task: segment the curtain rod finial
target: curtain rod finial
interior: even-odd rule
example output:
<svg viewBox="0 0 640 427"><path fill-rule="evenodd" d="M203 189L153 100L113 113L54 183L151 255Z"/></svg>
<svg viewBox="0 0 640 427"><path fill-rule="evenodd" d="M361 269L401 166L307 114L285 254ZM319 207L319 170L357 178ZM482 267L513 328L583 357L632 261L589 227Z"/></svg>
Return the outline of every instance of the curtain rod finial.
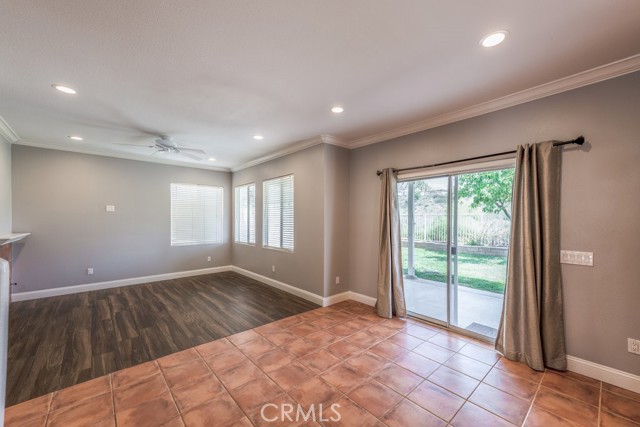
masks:
<svg viewBox="0 0 640 427"><path fill-rule="evenodd" d="M583 145L585 143L585 139L584 136L580 135L574 142L578 145Z"/></svg>

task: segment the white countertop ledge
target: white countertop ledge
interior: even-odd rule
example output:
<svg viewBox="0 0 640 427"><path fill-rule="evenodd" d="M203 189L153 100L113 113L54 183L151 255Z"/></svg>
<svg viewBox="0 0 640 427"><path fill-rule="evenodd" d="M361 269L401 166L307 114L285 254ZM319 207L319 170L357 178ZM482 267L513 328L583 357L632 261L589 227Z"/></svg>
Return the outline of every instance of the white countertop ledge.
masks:
<svg viewBox="0 0 640 427"><path fill-rule="evenodd" d="M32 233L13 233L9 234L0 234L0 245L3 245L15 242L23 239L31 234Z"/></svg>

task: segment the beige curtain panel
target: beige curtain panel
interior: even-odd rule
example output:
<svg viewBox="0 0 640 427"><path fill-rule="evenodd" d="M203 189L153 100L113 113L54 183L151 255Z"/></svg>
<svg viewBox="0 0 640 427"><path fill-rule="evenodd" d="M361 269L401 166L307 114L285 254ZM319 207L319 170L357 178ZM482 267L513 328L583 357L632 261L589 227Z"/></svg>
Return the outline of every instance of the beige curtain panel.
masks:
<svg viewBox="0 0 640 427"><path fill-rule="evenodd" d="M503 313L496 342L496 349L512 360L523 362L536 370L542 371L546 367L559 370L566 370L566 358L561 271L560 267L559 222L560 192L561 149L553 146L553 141L530 145L519 146L517 150L516 166L513 190L513 207L507 282L505 291Z"/></svg>
<svg viewBox="0 0 640 427"><path fill-rule="evenodd" d="M380 219L379 267L378 272L377 297L376 309L379 316L387 318L391 318L394 314L399 317L406 317L406 311L402 268L401 245L401 234L397 190L397 178L394 171L390 168L382 171L381 178Z"/></svg>

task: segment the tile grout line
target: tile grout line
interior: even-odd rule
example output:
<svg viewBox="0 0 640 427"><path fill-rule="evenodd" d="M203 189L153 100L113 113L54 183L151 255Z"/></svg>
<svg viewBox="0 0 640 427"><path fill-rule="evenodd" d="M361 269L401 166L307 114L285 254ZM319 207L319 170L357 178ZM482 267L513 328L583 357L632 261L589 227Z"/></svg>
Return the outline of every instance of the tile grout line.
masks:
<svg viewBox="0 0 640 427"><path fill-rule="evenodd" d="M525 417L522 424L524 427L524 423L526 423L529 416L533 408L534 403L537 397L539 391L542 386L542 383L546 374L546 368L538 384L535 392L530 404L529 408Z"/></svg>
<svg viewBox="0 0 640 427"><path fill-rule="evenodd" d="M172 391L170 386L169 385L167 380L166 380L164 371L160 365L157 361L154 361L158 367L161 376L169 392L173 402L178 415L184 425L184 419L182 418L182 414L180 410L179 409ZM194 346L192 348L195 350ZM195 353L199 354L197 351ZM170 421L172 420L167 420Z"/></svg>
<svg viewBox="0 0 640 427"><path fill-rule="evenodd" d="M111 390L111 403L113 406L113 423L115 427L118 427L118 420L116 417L116 394L114 389L113 388L113 373L112 373L110 374L109 375L109 382Z"/></svg>
<svg viewBox="0 0 640 427"><path fill-rule="evenodd" d="M598 405L598 409L597 426L600 426L602 415L602 406L603 384L601 380L600 382L599 395Z"/></svg>
<svg viewBox="0 0 640 427"><path fill-rule="evenodd" d="M113 387L113 374L109 374L109 378L111 397L113 414L114 424L117 427L117 422L115 406L115 395Z"/></svg>
<svg viewBox="0 0 640 427"><path fill-rule="evenodd" d="M207 368L211 373L221 384L225 391L238 407L253 426L255 426L255 424L246 411L242 408L237 400L233 396L230 391L227 387L219 378L207 363L200 352L194 347L194 349L200 358L205 364ZM235 349L239 351L254 365L272 381L274 380L270 377L269 377L267 373L258 366L240 349L239 349L237 345L231 341L227 339L229 337L225 337L221 339L225 339L233 345ZM285 395L289 397L288 393L278 384L274 382L278 388L279 387ZM189 409L190 410L194 409L210 402L212 400L209 400L193 408ZM253 331L261 337L266 339L253 328L247 331ZM278 350L281 347L275 346ZM240 387L247 383L237 386ZM250 340L246 342L253 341Z"/></svg>
<svg viewBox="0 0 640 427"><path fill-rule="evenodd" d="M194 346L193 348L197 353L200 360L202 360L209 371L220 383L224 390L238 406L245 416L247 415L238 404L233 397L226 386L218 377L208 364L200 352ZM184 412L187 412L205 405L212 401L215 397L213 399L207 400L189 409ZM231 343L236 349L237 347L232 342L227 339L227 337L223 337L218 340L224 339ZM182 412L178 407L178 411L182 417ZM203 345L208 343L204 343Z"/></svg>
<svg viewBox="0 0 640 427"><path fill-rule="evenodd" d="M598 423L597 426L599 426L600 414L600 407L602 384L602 380L599 383L599 400L598 405L596 408L595 406L569 395L555 389L547 388L551 392L570 399L571 400L590 407L595 407L598 413L597 419ZM543 377L540 382L539 389L536 391L536 395L534 397L534 402L539 390L542 386L543 387L542 383L548 371L546 367L544 372ZM545 411L550 413L560 418L569 422L574 422L566 418L555 413L545 409ZM565 377L571 380L576 381L587 386L593 388L597 388L592 386L591 386L584 382L579 380L568 377ZM533 400L532 405L533 407Z"/></svg>
<svg viewBox="0 0 640 427"><path fill-rule="evenodd" d="M427 340L421 339L423 338L415 337L415 338L419 339L423 341L423 343L427 343L427 342L433 345L435 345L446 350L451 351L455 354L451 356L443 363L439 362L422 355L418 353L413 352L413 349L407 349L401 346L403 349L408 350L407 353L413 353L420 356L424 357L430 360L433 360L434 362L439 364L440 366L433 371L428 377L423 377L424 379L419 383L409 392L404 396L399 393L397 393L404 397L395 405L389 410L383 414L383 417L379 418L375 417L382 422L382 418L388 414L394 409L401 404L403 400L406 400L428 412L430 414L443 421L449 425L450 421L446 421L441 417L435 414L423 407L416 403L408 397L411 393L421 385L426 382L428 382L434 384L439 387L441 387L440 386L430 381L428 381L428 378L436 371L443 366L445 366L444 363L445 363L449 360L456 354L458 354L458 351L454 351L451 349L430 341L430 339L438 335L440 335L440 332L437 332ZM385 338L381 341L380 342L387 341L388 340L394 336L400 333L404 333L413 337L414 337L414 336L409 333L406 332L406 328L402 328L397 330L397 332L390 336ZM457 414L464 404L464 402L461 406L451 419L452 420L454 419ZM366 348L365 351L366 351L370 349L374 346L378 344L379 342L378 342L373 345ZM464 348L464 347L470 343L463 340L465 343L460 349ZM390 362L394 364L395 364L395 360L391 360ZM374 377L372 375L371 378L375 381L376 381ZM363 408L366 412L371 413L364 408ZM465 404L467 400L467 399L462 398L465 400ZM448 336L445 334L443 334L443 336ZM476 389L479 385L480 381L477 387L476 385ZM459 396L454 393L453 394L457 396ZM423 344L419 344L418 346L422 345ZM467 375L462 373L461 373L463 375ZM417 346L413 348L417 348ZM450 390L444 389L448 391ZM380 369L378 372L381 371ZM456 372L458 372L457 369ZM356 388L355 386L354 389Z"/></svg>
<svg viewBox="0 0 640 427"><path fill-rule="evenodd" d="M479 381L467 398L463 398L463 402L453 415L449 421L443 419L448 425L449 425L461 410L468 401L468 399L475 391L480 385L482 381ZM425 379L425 381L428 381L429 376L430 377L442 367L446 365L444 364L449 361L453 356L451 356L444 362ZM452 393L457 396L461 397L463 397L458 395L443 387L442 388ZM437 384L433 383L429 380L430 383L434 384L439 387L442 387ZM457 351L456 351L454 355L457 354L459 350ZM467 345L466 344L464 346L459 349L463 348ZM428 340L424 342L430 342ZM457 373L458 371L454 369ZM464 374L460 372L461 374L466 375ZM438 334L435 335L439 335L439 332ZM442 419L440 416L439 418ZM452 369L454 368L449 368Z"/></svg>
<svg viewBox="0 0 640 427"><path fill-rule="evenodd" d="M391 390L393 392L401 396L401 399L394 405L379 417L376 416L349 397L348 394L364 383L355 386L347 392L343 393L339 390L342 394L341 398L345 398L352 402L359 408L372 416L381 423L386 425L382 420L386 415L390 413L405 400L410 401L407 396L421 384L427 379L425 379L415 386L411 391L404 395L379 382L374 376L374 375L379 373L391 364L395 365L395 361L397 358L393 360L388 359L385 357L379 356L388 361L389 363L379 370L374 371L372 375L367 374L367 379L365 382L372 380ZM362 351L345 359L340 358L342 362L337 365L344 363L348 364L348 360L370 350L372 348L380 343L388 340L392 337L400 333L405 333L405 327L397 330L394 334L375 342L369 346L361 349ZM346 336L342 336L337 342L345 340L349 337L363 331L358 330L358 331ZM401 346L398 346L409 352L412 351ZM368 333L378 339L381 337ZM322 373L326 372L333 368L329 368ZM374 326L383 322L379 322L371 326ZM327 348L327 346L321 348Z"/></svg>
<svg viewBox="0 0 640 427"><path fill-rule="evenodd" d="M292 399L297 402L297 400L290 396L288 391L283 388L265 371L259 366L255 364L253 360L238 347L235 343L231 342L236 348L239 351L268 378L278 387L280 388L285 396ZM275 349L278 349L282 351L281 347L274 344L261 334L255 330L256 328L250 329L255 333L261 338L266 340L273 345L274 345ZM256 425L249 417L247 413L241 408L238 402L234 398L234 402L238 405L252 425ZM246 342L238 345L245 344L253 340L250 340ZM293 361L297 360L297 358L294 358ZM288 316L291 317L298 315Z"/></svg>
<svg viewBox="0 0 640 427"><path fill-rule="evenodd" d="M364 382L357 385L345 392L330 384L335 389L341 394L333 403L343 398L347 399L360 409L374 417L378 421L382 422L381 418L390 412L406 398L406 397L392 389L392 391L402 396L402 399L393 407L384 413L382 417L377 417L359 404L351 399L348 394L364 383ZM357 331L345 336L334 335L341 338L334 342L325 346L322 346L307 354L299 357L295 357L293 360L308 368L303 362L299 361L299 359L313 353L327 348L333 344L342 341L346 341L347 338L362 331L360 330ZM377 339L374 343L364 348L357 346L360 350L357 355L359 355L369 350L373 347L381 342L385 341L391 337L404 330L404 328L396 330L398 331L386 338L382 338L376 335L369 334ZM356 356L354 355L344 358L333 355L341 360L336 366L346 363L348 364L348 360ZM312 379L317 377L322 381L321 375L334 368L332 367L322 372L316 374ZM338 325L339 323L335 324L319 330L320 331L326 331ZM367 379L365 382L372 380L376 381L373 376L367 374ZM279 349L283 351L290 356L292 356L279 346L273 344ZM384 319L370 326L374 326L388 319ZM288 328L283 328L283 330L289 330L297 325L293 325ZM343 309L338 309L337 312L347 312ZM286 390L285 393L297 402L295 398L291 397ZM258 332L257 333L262 337L270 341ZM305 338L305 336L298 336L298 338ZM391 359L389 363L394 363ZM380 368L376 373L382 370ZM355 317L360 319L360 316ZM384 359L389 360L389 359L383 357ZM315 370L313 370L314 374L315 374ZM268 373L264 373L268 376ZM327 351L332 354L329 350Z"/></svg>
<svg viewBox="0 0 640 427"><path fill-rule="evenodd" d="M467 398L464 398L464 402L456 412L448 423L450 424L457 415L462 409L466 403L471 403L469 404L475 405L498 417L499 418L504 420L509 423L511 422L500 415L495 413L490 410L479 405L469 400L475 391L483 384L496 389L512 396L511 394L495 387L491 386L490 384L484 383L484 380L491 371L494 368L498 361L496 361L492 365L486 364L491 367L487 373L481 378L483 379L477 380L478 384L474 388ZM466 375L465 373L459 371L452 367L449 368L463 375ZM459 351L463 349L468 343L463 346L454 354L460 354ZM475 378L471 377L467 375L470 379L471 378L475 380ZM477 360L470 357L466 356L473 360ZM441 367L443 366L448 367L443 363ZM453 356L452 356L446 361L449 361ZM465 356L464 353L460 355ZM477 361L483 363L485 362ZM516 397L518 396L513 396ZM525 418L526 420L526 415ZM524 418L523 421L524 423Z"/></svg>
<svg viewBox="0 0 640 427"><path fill-rule="evenodd" d="M439 387L441 387L437 384L431 382L427 379L435 372L443 366L448 367L444 364L447 362L453 357L463 348L471 342L456 337L452 337L465 343L461 348L454 352L452 349L431 341L430 340L436 336L441 335L445 337L449 337L449 334L442 334L443 331L449 332L444 329L440 329L436 332L432 336L425 340L425 339L412 335L406 331L407 328L400 329L394 334L382 340L381 342L387 340L401 332L413 337L424 341L413 349L406 349L409 351L406 353L412 353L426 358L440 365L430 375L426 377L418 384L405 396L403 396L403 399L394 406L393 409L400 404L403 400L407 400L413 404L424 410L430 414L443 421L449 426L450 423L468 400L468 398L463 398L464 402L456 412L451 418L452 419L448 421L436 414L423 407L407 397L421 385L427 382L434 384ZM449 357L442 363L439 362L419 353L412 351L424 343L428 343L432 345L436 346L445 350L455 353ZM463 375L469 376L453 368L449 368ZM482 381L479 381L478 385L474 388L474 392L478 388ZM449 390L442 387L446 390L457 396L462 397L454 393ZM475 359L469 358L480 363L484 363ZM384 414L385 415L391 412L391 409ZM428 322L423 322L428 325L431 326ZM374 346L367 347L367 350ZM395 364L395 360L391 362ZM468 377L471 378L475 380L475 378ZM486 364L489 366L494 366ZM377 345L378 343L374 344Z"/></svg>
<svg viewBox="0 0 640 427"><path fill-rule="evenodd" d="M564 392L551 387L545 386L549 391L553 393L570 399L576 401L581 404L598 409L600 404L600 398L598 405L594 405L573 396ZM568 380L571 381L577 382L593 389L599 389L599 396L601 395L602 381L599 381L599 385L597 387L591 385L586 382L574 378L568 377L559 373L558 375L561 375ZM547 373L548 369L545 367L545 374ZM522 361L518 363L523 363ZM552 373L556 373L555 371Z"/></svg>
<svg viewBox="0 0 640 427"><path fill-rule="evenodd" d="M53 399L53 391L50 395L50 397L47 408L47 412L45 418L45 426L47 426L49 419L49 417L51 410Z"/></svg>
<svg viewBox="0 0 640 427"><path fill-rule="evenodd" d="M307 368L310 368L299 360L299 359L320 350L326 349L333 344L341 341L345 341L349 337L360 332L360 330L357 331L345 336L343 336L332 334L336 336L341 338L325 346L321 346L313 351L306 354L298 357L294 357L293 361L297 361ZM355 386L347 392L344 392L331 384L328 384L332 387L338 391L340 395L333 403L343 398L347 399L359 408L371 415L377 420L381 421L379 418L372 414L356 402L351 399L347 394L352 391L356 388L360 386L361 384ZM315 375L312 379L317 377L319 379L324 382L324 380L320 377L326 372L341 364L348 363L347 360L355 356L351 356L344 359L335 355L334 356L341 360L338 364L326 370L316 374L315 370L312 369L312 371ZM285 351L282 347L275 344L268 340L267 338L256 331L260 336L266 339L278 349L284 352L289 356L293 356ZM357 354L360 354L368 350L380 342L385 341L382 339L369 346L365 348L360 348L361 351ZM323 328L319 329L319 331L327 331L332 328L340 324L339 322L333 325ZM296 399L291 396L288 391L285 391L285 394L290 397L295 401L299 403ZM336 312L348 312L341 308L336 310ZM281 328L286 331L294 327L297 325L293 325L288 328ZM307 337L293 333L299 337L297 339L303 338ZM380 323L384 320L378 322L370 326L374 326ZM373 376L367 375L368 379L373 379ZM269 375L269 374L263 371L267 376L273 380ZM361 317L360 316L356 316L356 319ZM304 319L303 322L308 320L310 319ZM377 335L375 338L379 338ZM326 350L332 354L329 350Z"/></svg>

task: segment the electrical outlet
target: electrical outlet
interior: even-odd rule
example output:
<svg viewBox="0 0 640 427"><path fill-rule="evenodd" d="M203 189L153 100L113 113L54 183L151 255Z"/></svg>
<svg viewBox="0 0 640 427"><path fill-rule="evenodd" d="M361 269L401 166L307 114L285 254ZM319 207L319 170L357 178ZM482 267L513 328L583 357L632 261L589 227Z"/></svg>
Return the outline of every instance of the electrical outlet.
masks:
<svg viewBox="0 0 640 427"><path fill-rule="evenodd" d="M276 272L276 268L275 265L272 265L272 272Z"/></svg>
<svg viewBox="0 0 640 427"><path fill-rule="evenodd" d="M336 276L335 280L335 284L338 285L340 284L340 277L338 276Z"/></svg>
<svg viewBox="0 0 640 427"><path fill-rule="evenodd" d="M628 338L628 352L640 355L640 340L632 339L633 338Z"/></svg>
<svg viewBox="0 0 640 427"><path fill-rule="evenodd" d="M92 267L88 267L90 268L87 268L87 275L93 275L94 273L94 269Z"/></svg>
<svg viewBox="0 0 640 427"><path fill-rule="evenodd" d="M210 256L208 256L207 259L208 262L211 262L212 261L212 257Z"/></svg>
<svg viewBox="0 0 640 427"><path fill-rule="evenodd" d="M106 205L106 212L115 212L115 205Z"/></svg>

